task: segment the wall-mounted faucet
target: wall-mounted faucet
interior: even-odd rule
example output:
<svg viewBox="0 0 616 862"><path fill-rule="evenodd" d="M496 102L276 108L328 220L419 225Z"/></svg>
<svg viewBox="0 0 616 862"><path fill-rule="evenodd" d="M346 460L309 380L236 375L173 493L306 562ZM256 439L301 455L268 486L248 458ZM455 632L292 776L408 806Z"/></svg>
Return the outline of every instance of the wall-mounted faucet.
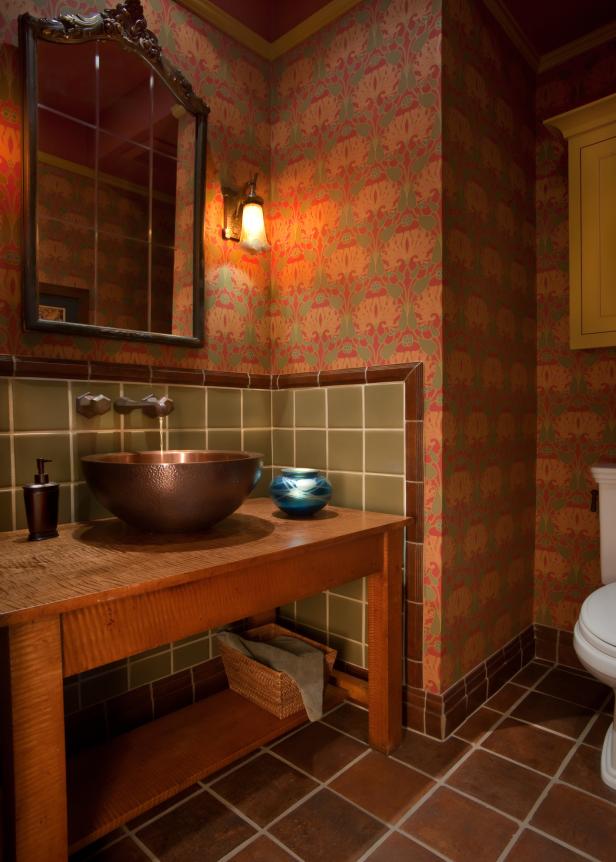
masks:
<svg viewBox="0 0 616 862"><path fill-rule="evenodd" d="M103 394L94 395L89 392L87 392L82 395L76 397L76 412L88 418L92 418L98 415L103 415L111 409L111 399Z"/></svg>
<svg viewBox="0 0 616 862"><path fill-rule="evenodd" d="M158 398L153 393L140 400L134 400L124 397L120 397L115 400L114 405L115 410L122 414L127 414L134 410L142 410L143 413L153 418L158 418L169 415L174 410L174 403L172 399L166 396Z"/></svg>

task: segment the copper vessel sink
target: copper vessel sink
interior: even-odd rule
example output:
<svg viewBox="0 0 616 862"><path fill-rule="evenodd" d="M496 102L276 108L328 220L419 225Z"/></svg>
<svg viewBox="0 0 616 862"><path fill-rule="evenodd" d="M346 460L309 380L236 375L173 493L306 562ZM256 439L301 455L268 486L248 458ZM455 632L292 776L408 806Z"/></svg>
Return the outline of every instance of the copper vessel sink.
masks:
<svg viewBox="0 0 616 862"><path fill-rule="evenodd" d="M123 521L139 529L149 532L193 532L205 529L233 513L251 492L260 478L263 456L257 453L209 450L172 450L166 451L125 452L89 455L81 457L84 476L90 488L101 504Z"/></svg>

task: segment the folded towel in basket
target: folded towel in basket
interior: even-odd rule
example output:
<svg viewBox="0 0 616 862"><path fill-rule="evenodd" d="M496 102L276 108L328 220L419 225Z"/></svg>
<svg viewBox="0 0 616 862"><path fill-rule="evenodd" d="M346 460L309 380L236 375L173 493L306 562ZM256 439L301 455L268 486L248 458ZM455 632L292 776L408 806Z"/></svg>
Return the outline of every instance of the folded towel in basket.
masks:
<svg viewBox="0 0 616 862"><path fill-rule="evenodd" d="M275 670L288 674L298 686L309 719L313 721L321 719L323 711L324 671L324 655L322 651L296 638L288 636L278 636L267 642L249 640L231 632L220 632L216 635L227 647L237 650L243 654Z"/></svg>

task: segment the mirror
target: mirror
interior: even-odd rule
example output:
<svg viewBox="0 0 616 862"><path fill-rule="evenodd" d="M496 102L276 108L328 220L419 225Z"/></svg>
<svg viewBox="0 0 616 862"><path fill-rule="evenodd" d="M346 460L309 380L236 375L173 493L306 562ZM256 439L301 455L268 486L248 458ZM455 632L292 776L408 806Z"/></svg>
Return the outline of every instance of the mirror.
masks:
<svg viewBox="0 0 616 862"><path fill-rule="evenodd" d="M69 13L54 19L20 16L20 42L25 70L24 191L25 236L24 315L26 329L200 346L204 339L203 244L206 124L208 108L194 93L188 81L163 58L155 35L148 30L139 0L129 1L89 17Z"/></svg>

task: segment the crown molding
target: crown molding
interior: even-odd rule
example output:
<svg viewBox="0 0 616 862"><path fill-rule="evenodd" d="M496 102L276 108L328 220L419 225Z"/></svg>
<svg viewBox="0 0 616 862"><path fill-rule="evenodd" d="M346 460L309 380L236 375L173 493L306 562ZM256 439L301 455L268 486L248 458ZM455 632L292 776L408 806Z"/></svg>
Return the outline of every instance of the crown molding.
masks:
<svg viewBox="0 0 616 862"><path fill-rule="evenodd" d="M507 7L503 4L502 0L483 0L484 4L503 29L505 33L527 63L534 71L538 70L540 62L540 56L520 26Z"/></svg>
<svg viewBox="0 0 616 862"><path fill-rule="evenodd" d="M274 59L272 51L273 43L265 39L238 20L223 10L210 0L179 0L179 4L242 44L261 57L267 60Z"/></svg>
<svg viewBox="0 0 616 862"><path fill-rule="evenodd" d="M331 1L272 43L272 59L276 59L296 46L344 14L358 4L362 0L329 0Z"/></svg>
<svg viewBox="0 0 616 862"><path fill-rule="evenodd" d="M278 58L357 5L362 0L331 0L323 7L279 38L272 42L262 37L234 17L224 11L210 0L177 0L180 4L201 18L219 29L239 42L264 59L271 61Z"/></svg>
<svg viewBox="0 0 616 862"><path fill-rule="evenodd" d="M615 123L616 117L616 93L565 112L545 120L543 125L558 128L566 139L589 132L606 125Z"/></svg>
<svg viewBox="0 0 616 862"><path fill-rule="evenodd" d="M606 42L616 38L616 20L560 47L550 52L544 54L540 57L538 71L540 73L555 67L573 58Z"/></svg>

